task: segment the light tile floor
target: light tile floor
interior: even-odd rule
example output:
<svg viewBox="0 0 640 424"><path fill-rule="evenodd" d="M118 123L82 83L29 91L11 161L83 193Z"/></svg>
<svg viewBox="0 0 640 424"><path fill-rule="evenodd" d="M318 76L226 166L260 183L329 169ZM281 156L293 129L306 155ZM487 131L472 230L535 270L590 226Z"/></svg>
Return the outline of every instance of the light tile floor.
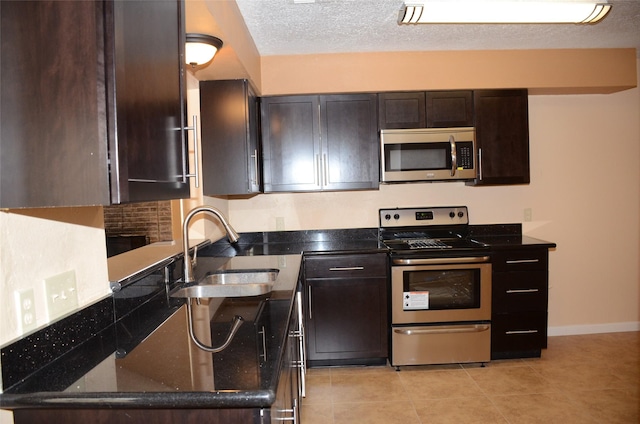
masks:
<svg viewBox="0 0 640 424"><path fill-rule="evenodd" d="M311 368L307 375L307 395L302 402L302 424L367 424L496 423L507 424L534 423L589 424L596 423L619 424L640 423L640 332L587 335L549 337L548 348L542 352L542 358L493 361L483 368L477 364L404 367L398 372L392 367L369 367Z"/></svg>

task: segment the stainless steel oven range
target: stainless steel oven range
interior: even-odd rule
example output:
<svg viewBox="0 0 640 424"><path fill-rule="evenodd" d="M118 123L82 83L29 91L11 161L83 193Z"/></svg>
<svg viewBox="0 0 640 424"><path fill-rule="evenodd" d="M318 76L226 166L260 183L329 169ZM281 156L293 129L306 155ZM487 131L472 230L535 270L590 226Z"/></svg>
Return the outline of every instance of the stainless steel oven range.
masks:
<svg viewBox="0 0 640 424"><path fill-rule="evenodd" d="M469 221L467 207L438 207L379 209L379 234L381 243L390 249L391 263L391 366L479 362L488 362L490 358L491 328L491 267L487 246L467 238Z"/></svg>

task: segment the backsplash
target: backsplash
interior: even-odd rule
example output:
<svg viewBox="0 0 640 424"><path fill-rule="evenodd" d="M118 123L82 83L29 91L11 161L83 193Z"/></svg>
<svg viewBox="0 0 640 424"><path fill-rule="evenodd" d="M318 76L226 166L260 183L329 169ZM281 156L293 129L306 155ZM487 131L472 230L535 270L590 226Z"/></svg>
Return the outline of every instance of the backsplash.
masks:
<svg viewBox="0 0 640 424"><path fill-rule="evenodd" d="M171 201L160 201L158 202L148 202L119 205L104 207L104 217L105 233L107 237L116 236L128 236L135 235L146 236L149 243L172 240L171 205Z"/></svg>

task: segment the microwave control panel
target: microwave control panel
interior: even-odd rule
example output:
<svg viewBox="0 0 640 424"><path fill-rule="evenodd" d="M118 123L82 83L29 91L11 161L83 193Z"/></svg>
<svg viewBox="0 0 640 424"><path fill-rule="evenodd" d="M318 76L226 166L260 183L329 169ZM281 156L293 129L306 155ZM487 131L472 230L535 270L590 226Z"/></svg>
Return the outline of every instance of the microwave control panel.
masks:
<svg viewBox="0 0 640 424"><path fill-rule="evenodd" d="M473 169L473 143L469 142L458 142L456 148L457 159L457 163L458 169Z"/></svg>

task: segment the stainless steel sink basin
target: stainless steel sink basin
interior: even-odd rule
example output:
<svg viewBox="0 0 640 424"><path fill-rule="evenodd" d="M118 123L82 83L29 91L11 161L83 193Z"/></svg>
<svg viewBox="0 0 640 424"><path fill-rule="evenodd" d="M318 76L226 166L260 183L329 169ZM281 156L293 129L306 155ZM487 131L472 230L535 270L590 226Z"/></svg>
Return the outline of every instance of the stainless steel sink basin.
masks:
<svg viewBox="0 0 640 424"><path fill-rule="evenodd" d="M208 298L231 297L240 297L255 296L265 294L271 291L279 273L279 269L245 269L243 270L231 270L217 271L208 273L198 281L194 283L189 283L174 289L171 294L172 297L189 298Z"/></svg>

